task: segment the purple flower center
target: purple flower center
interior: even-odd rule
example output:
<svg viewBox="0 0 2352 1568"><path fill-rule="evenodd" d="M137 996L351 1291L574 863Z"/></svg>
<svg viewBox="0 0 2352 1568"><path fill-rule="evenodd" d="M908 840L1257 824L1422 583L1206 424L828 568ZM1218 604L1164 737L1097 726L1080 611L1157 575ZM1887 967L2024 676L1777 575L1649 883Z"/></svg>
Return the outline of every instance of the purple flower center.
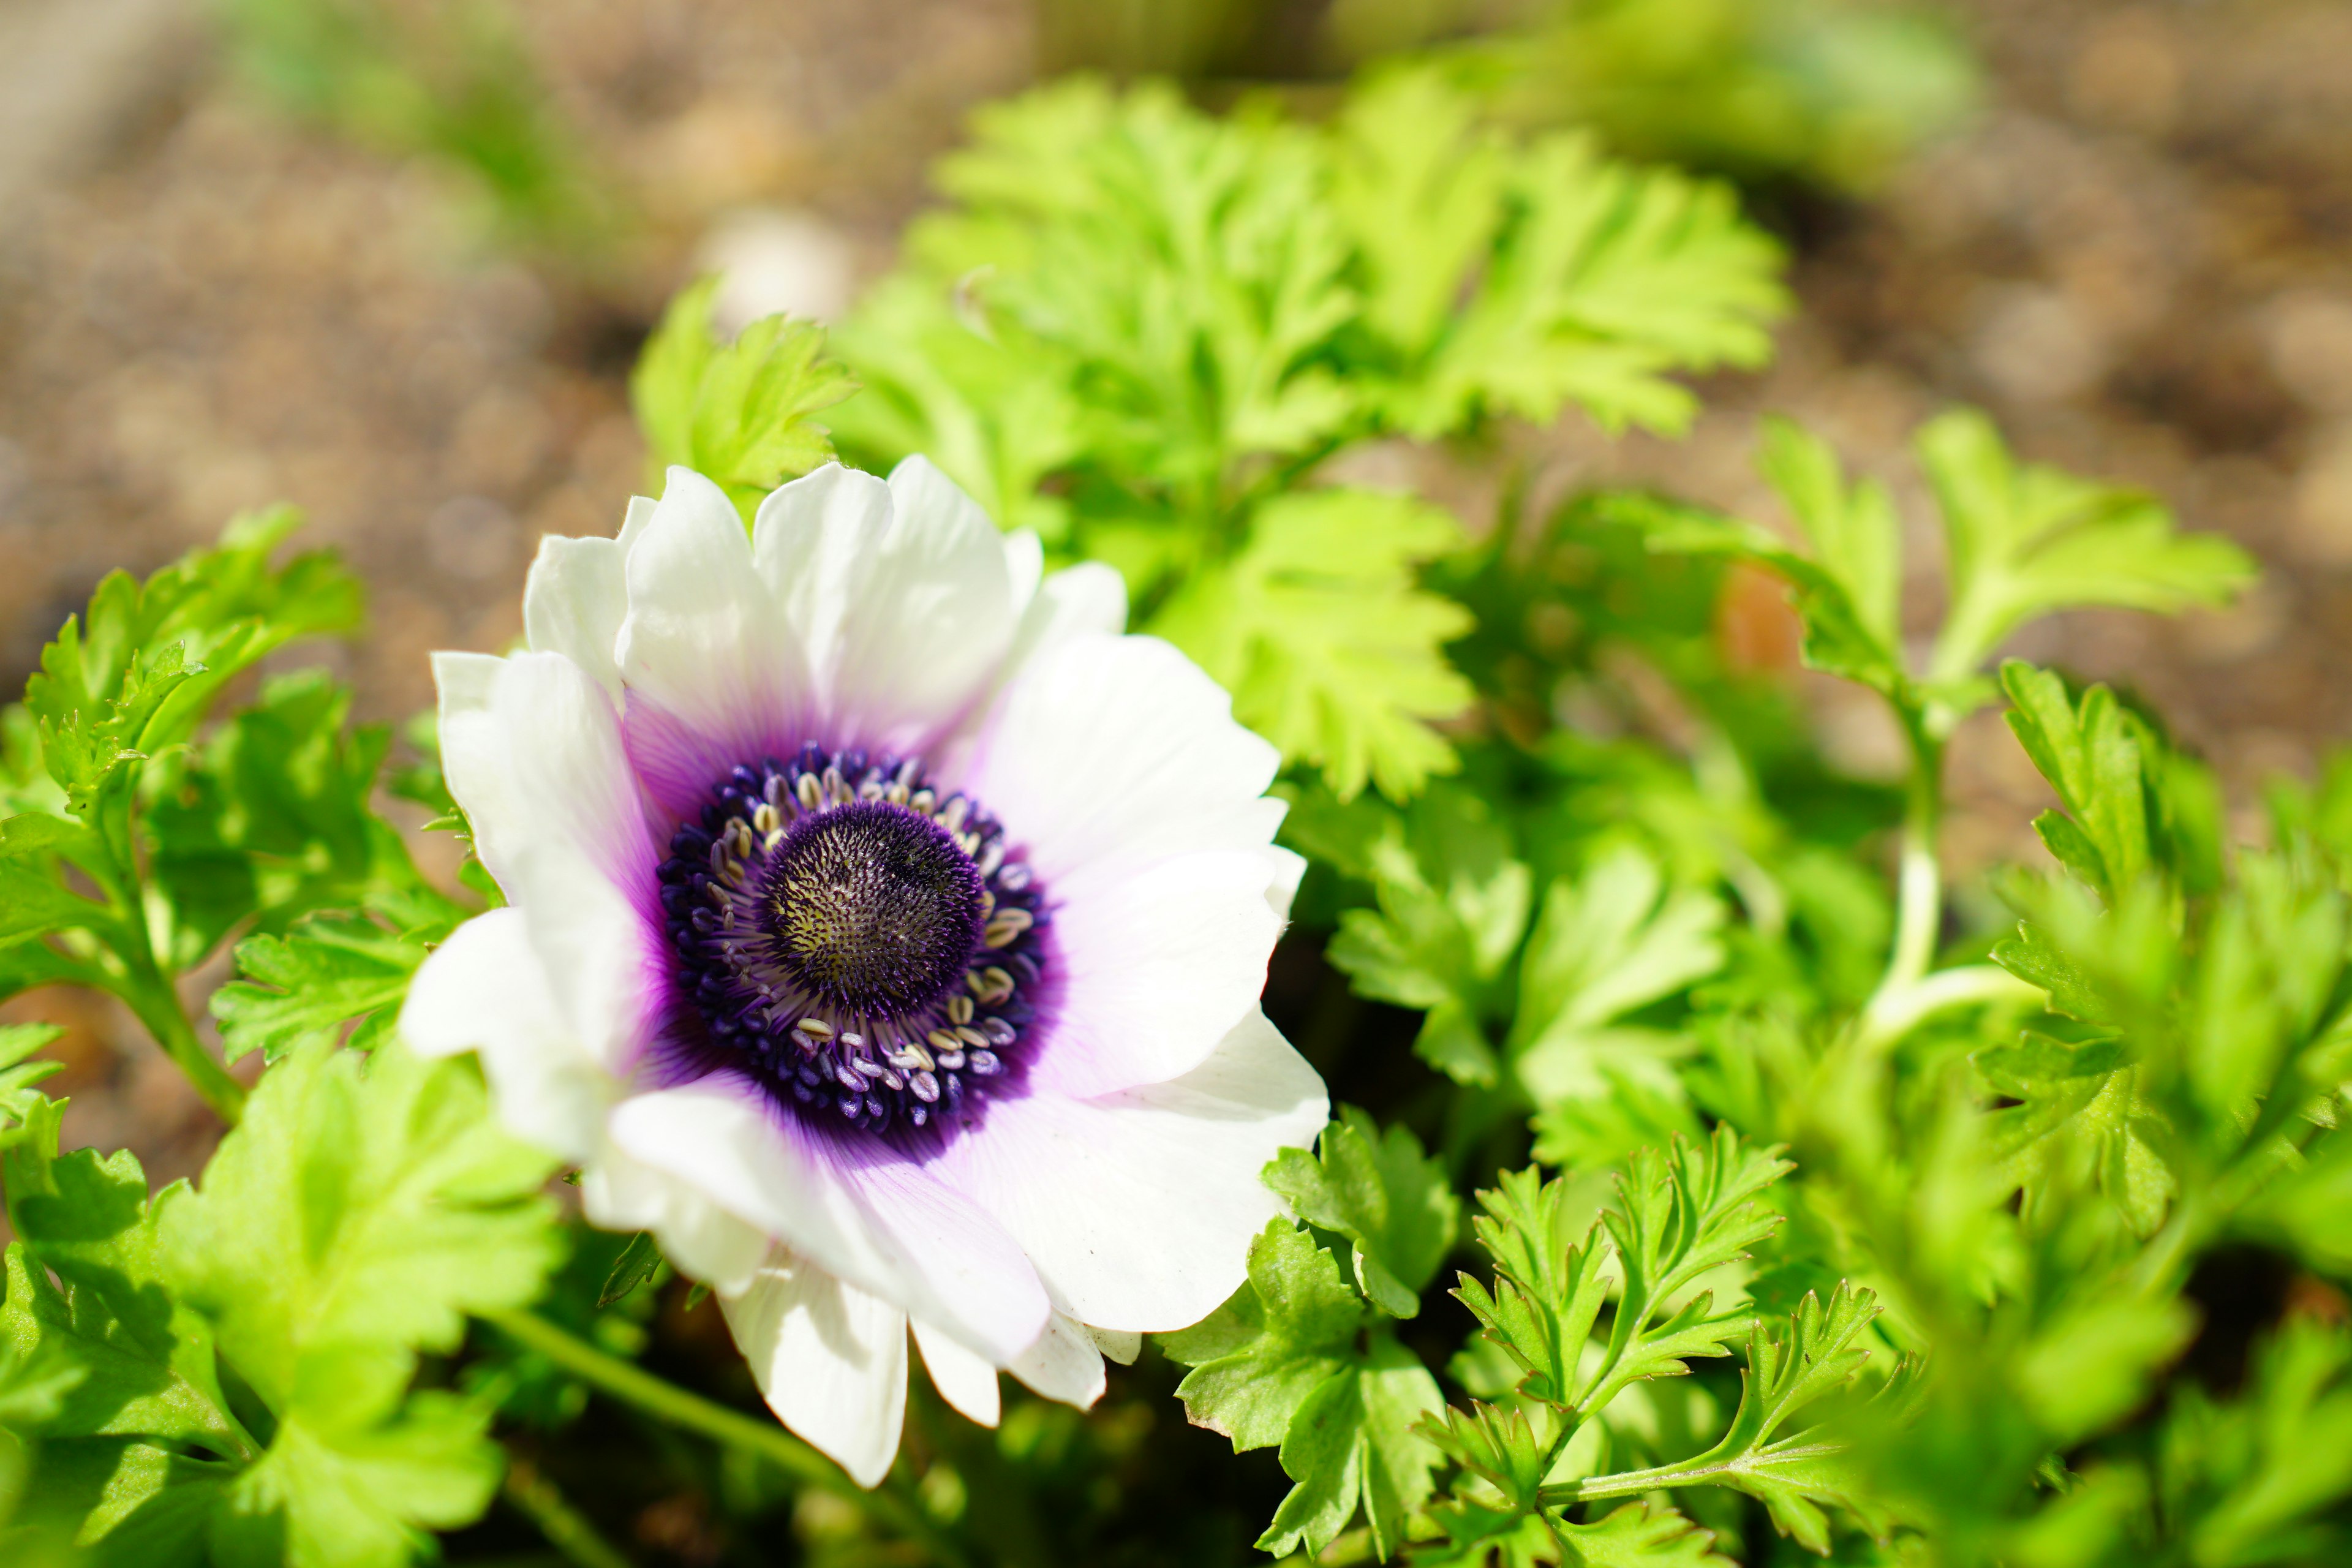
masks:
<svg viewBox="0 0 2352 1568"><path fill-rule="evenodd" d="M832 810L803 815L787 829L782 845L768 857L757 886L760 911L776 963L807 994L838 1011L866 1016L894 1016L912 1012L943 996L961 982L983 933L982 901L987 895L978 868L932 816L885 799L859 799Z"/></svg>
<svg viewBox="0 0 2352 1568"><path fill-rule="evenodd" d="M916 761L808 747L789 762L740 766L716 784L699 819L677 829L658 875L679 990L695 1015L678 1032L697 1068L731 1065L764 1083L778 1104L806 1119L873 1131L953 1121L1019 1066L1046 958L1045 903L1024 862L1007 857L1001 826L965 795L939 795Z"/></svg>

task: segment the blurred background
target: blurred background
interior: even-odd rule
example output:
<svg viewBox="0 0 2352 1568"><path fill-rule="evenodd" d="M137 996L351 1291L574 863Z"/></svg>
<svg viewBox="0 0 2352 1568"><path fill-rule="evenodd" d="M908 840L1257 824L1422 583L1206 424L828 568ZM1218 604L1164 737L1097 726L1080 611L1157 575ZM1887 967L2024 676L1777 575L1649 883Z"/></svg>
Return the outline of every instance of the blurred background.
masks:
<svg viewBox="0 0 2352 1568"><path fill-rule="evenodd" d="M1441 58L1501 121L1591 124L1615 149L1723 174L1790 247L1800 303L1769 371L1719 378L1687 440L1607 439L1578 422L1506 435L1542 499L1597 482L1650 482L1765 515L1749 461L1758 412L1792 412L1918 502L1902 446L1912 426L1953 400L1987 405L2026 456L2158 491L2193 525L2235 535L2271 569L2240 607L2180 622L2091 615L2061 621L2020 653L2138 689L2216 761L2239 795L2352 730L2352 6L2336 0L1990 0L1943 8L1856 0L0 0L0 686L16 689L57 626L110 567L145 571L213 534L239 508L290 500L371 584L372 635L322 655L359 686L362 717L399 721L430 704L429 648L499 648L520 634L520 584L540 534L610 531L647 476L625 395L628 368L667 296L699 271L724 273L719 316L837 315L892 260L894 239L971 108L1064 70L1173 76L1212 108L1269 95L1294 114L1321 113L1354 72L1402 53ZM158 1182L193 1170L212 1135L179 1076L100 1003L51 994L5 1011L72 1021L69 1142L137 1148ZM1954 747L1960 868L2030 850L2041 786L1994 717ZM1376 464L1486 526L1496 501L1494 456L1399 447ZM1812 710L1832 758L1857 774L1891 774L1899 745L1866 696L1821 689ZM1721 635L1742 660L1794 668L1794 627L1762 582L1734 585Z"/></svg>

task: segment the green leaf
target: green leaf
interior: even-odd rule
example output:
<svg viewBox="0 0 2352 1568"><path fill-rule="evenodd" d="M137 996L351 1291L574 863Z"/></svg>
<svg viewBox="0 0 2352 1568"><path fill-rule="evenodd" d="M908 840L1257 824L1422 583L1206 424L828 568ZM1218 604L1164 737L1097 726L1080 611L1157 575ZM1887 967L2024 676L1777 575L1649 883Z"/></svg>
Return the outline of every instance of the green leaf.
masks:
<svg viewBox="0 0 2352 1568"><path fill-rule="evenodd" d="M2053 468L2016 463L1983 414L1956 409L1924 426L1917 437L1918 456L1939 501L1949 553L1950 605L1931 661L1930 678L1947 683L1971 676L2001 641L2028 620L2067 607L2109 605L2168 612L2225 602L2251 581L2255 568L2240 547L2217 534L2179 535L2168 510L2146 494L2077 479Z"/></svg>
<svg viewBox="0 0 2352 1568"><path fill-rule="evenodd" d="M1296 1483L1260 1543L1267 1551L1286 1552L1301 1542L1310 1552L1328 1543L1361 1506L1383 1556L1402 1539L1403 1518L1426 1500L1436 1451L1412 1430L1423 1411L1443 1405L1439 1390L1418 1359L1381 1331L1363 1337L1372 1316L1339 1271L1337 1259L1307 1233L1277 1220L1251 1244L1248 1283L1204 1323L1160 1340L1171 1358L1191 1368L1177 1390L1192 1422L1229 1436L1237 1451L1278 1444L1285 1470Z"/></svg>
<svg viewBox="0 0 2352 1568"><path fill-rule="evenodd" d="M1423 1421L1423 1432L1448 1460L1494 1487L1509 1510L1531 1510L1553 1460L1549 1447L1538 1436L1525 1409L1505 1409L1482 1401L1474 1401L1468 1410L1449 1407Z"/></svg>
<svg viewBox="0 0 2352 1568"><path fill-rule="evenodd" d="M1559 1527L1561 1541L1569 1554L1563 1561L1570 1568L1728 1568L1731 1560L1712 1552L1713 1531L1698 1527L1674 1510L1638 1502L1619 1507L1596 1522L1582 1525L1562 1522Z"/></svg>
<svg viewBox="0 0 2352 1568"><path fill-rule="evenodd" d="M2122 1041L2104 1033L2076 1043L2029 1029L2017 1044L1981 1051L1972 1059L1999 1093L2018 1102L1993 1112L1989 1128L1991 1152L2000 1161L2005 1190L2021 1193L2022 1210L2029 1218L2042 1219L2047 1203L2075 1201L2068 1176L2084 1165L2095 1171L2099 1186L2138 1237L2152 1237L2163 1221L2179 1186L2161 1150L2168 1138L2159 1113L2139 1094L2139 1077Z"/></svg>
<svg viewBox="0 0 2352 1568"><path fill-rule="evenodd" d="M1498 1187L1477 1194L1484 1213L1472 1222L1480 1244L1494 1260L1496 1277L1491 1290L1465 1273L1454 1292L1482 1325L1484 1338L1502 1349L1524 1373L1517 1386L1528 1397L1562 1409L1580 1405L1591 1386L1584 1366L1584 1350L1609 1292L1612 1247L1597 1224L1579 1246L1568 1232L1565 1183L1528 1171L1502 1173Z"/></svg>
<svg viewBox="0 0 2352 1568"><path fill-rule="evenodd" d="M1419 1140L1403 1125L1391 1126L1384 1135L1365 1111L1348 1106L1322 1133L1316 1154L1295 1149L1283 1150L1267 1168L1265 1179L1307 1223L1344 1236L1353 1242L1357 1280L1367 1298L1393 1318L1413 1318L1420 1310L1419 1297L1454 1243L1460 1209L1442 1164L1424 1156Z"/></svg>
<svg viewBox="0 0 2352 1568"><path fill-rule="evenodd" d="M1868 479L1848 487L1837 458L1828 444L1789 419L1769 418L1762 425L1763 447L1758 464L1801 530L1822 573L1833 583L1853 623L1873 655L1891 666L1900 666L1901 527L1885 487Z"/></svg>
<svg viewBox="0 0 2352 1568"><path fill-rule="evenodd" d="M830 416L843 450L881 469L909 453L923 453L980 504L1003 530L1032 529L1051 547L1066 547L1071 531L1069 498L1043 490L1044 481L1086 451L1086 416L1056 357L981 331L957 304L962 291L949 284L900 273L880 281L861 299L854 316L835 330L832 342L845 362L856 366L862 389Z"/></svg>
<svg viewBox="0 0 2352 1568"><path fill-rule="evenodd" d="M299 638L352 629L362 616L362 589L331 553L305 553L273 570L269 559L301 520L290 508L240 516L226 528L217 547L190 552L140 584L119 571L99 584L84 616L71 619L42 653L41 670L27 686L26 704L38 726L44 762L76 816L85 816L99 791L134 753L152 755L188 738L221 686L276 649Z"/></svg>
<svg viewBox="0 0 2352 1568"><path fill-rule="evenodd" d="M2056 790L2066 816L2046 811L2035 823L2038 835L2061 862L2113 904L2120 892L2148 873L2152 858L2151 822L2144 780L2143 724L2123 708L2105 686L2094 686L2075 704L2059 677L2013 659L2001 667L2001 684L2013 703L2007 721L2036 767Z"/></svg>
<svg viewBox="0 0 2352 1568"><path fill-rule="evenodd" d="M224 1458L247 1458L255 1445L229 1411L218 1379L211 1325L174 1299L159 1247L159 1228L185 1189L176 1184L150 1203L144 1173L127 1150L102 1160L91 1150L58 1152L61 1103L37 1097L22 1131L0 1153L9 1220L19 1239L6 1252L6 1298L0 1305L0 1339L26 1359L47 1352L63 1355L80 1374L43 1435L62 1437L123 1435L198 1445Z"/></svg>
<svg viewBox="0 0 2352 1568"><path fill-rule="evenodd" d="M1613 495L1602 499L1600 515L1640 530L1652 552L1735 558L1765 568L1790 584L1802 630L1801 655L1806 665L1877 689L1906 709L1916 704L1898 645L1874 627L1874 613L1856 601L1855 593L1875 588L1874 550L1861 549L1843 574L1796 550L1766 528L1708 510L1645 495ZM1807 526L1819 526L1825 537L1863 541L1874 536L1875 510L1870 486L1832 500L1819 477L1807 470L1819 448L1792 431L1767 458L1778 458L1792 471L1774 478L1793 487L1789 503Z"/></svg>
<svg viewBox="0 0 2352 1568"><path fill-rule="evenodd" d="M269 680L255 704L230 716L202 744L147 816L156 841L149 873L173 910L172 958L179 968L200 963L227 932L242 925L274 935L320 906L352 906L372 896L433 897L395 828L373 813L373 798L391 738L384 726L348 726L352 692L320 671L303 671Z"/></svg>
<svg viewBox="0 0 2352 1568"><path fill-rule="evenodd" d="M1850 1383L1869 1359L1869 1349L1853 1342L1878 1313L1872 1292L1839 1285L1826 1303L1809 1291L1781 1333L1770 1333L1760 1318L1751 1327L1740 1403L1724 1436L1713 1448L1685 1463L1694 1477L1748 1492L1764 1501L1776 1527L1811 1552L1827 1554L1832 1541L1824 1505L1866 1510L1864 1476L1846 1444L1815 1431L1777 1440L1773 1437L1799 1413Z"/></svg>
<svg viewBox="0 0 2352 1568"><path fill-rule="evenodd" d="M1392 1341L1377 1342L1363 1361L1321 1384L1300 1406L1283 1438L1278 1458L1296 1484L1255 1546L1280 1556L1299 1549L1318 1552L1339 1534L1360 1506L1371 1533L1375 1557L1385 1558L1402 1543L1405 1520L1427 1500L1439 1452L1416 1427L1427 1412L1443 1408L1443 1397L1433 1378L1412 1352Z"/></svg>
<svg viewBox="0 0 2352 1568"><path fill-rule="evenodd" d="M468 1313L522 1305L537 1295L561 1248L551 1205L540 1192L553 1162L509 1139L488 1116L486 1091L467 1062L424 1062L394 1046L364 1057L315 1043L285 1058L268 1072L194 1193L165 1213L162 1249L173 1284L216 1323L222 1352L278 1421L268 1452L226 1489L211 1527L215 1559L234 1563L283 1561L299 1568L394 1568L428 1546L420 1528L450 1528L478 1516L497 1487L501 1459L486 1435L490 1405L435 1392L407 1393L418 1352L454 1351Z"/></svg>
<svg viewBox="0 0 2352 1568"><path fill-rule="evenodd" d="M1532 877L1527 865L1509 857L1510 839L1481 802L1463 792L1440 788L1416 805L1419 849L1409 849L1392 822L1370 846L1364 868L1372 879L1378 910L1346 909L1326 953L1360 995L1427 1012L1415 1051L1458 1082L1489 1085L1498 1080L1499 1064L1486 1033L1488 1021L1506 1015L1510 1001L1500 982L1528 928Z"/></svg>
<svg viewBox="0 0 2352 1568"><path fill-rule="evenodd" d="M814 323L774 315L751 323L730 344L719 342L709 321L719 279L710 276L675 297L631 376L631 399L655 464L688 466L725 488L748 521L762 498L783 482L831 461L835 454L826 432L812 416L849 396L857 388L845 367L824 356L824 331Z"/></svg>
<svg viewBox="0 0 2352 1568"><path fill-rule="evenodd" d="M464 912L455 907L429 912L429 924L404 931L364 914L321 913L303 921L287 937L256 936L237 944L235 960L241 979L222 986L211 998L210 1008L220 1026L225 1058L231 1062L257 1048L271 1062L315 1042L346 1043L355 1049L373 1050L389 1037L413 976L434 944L453 930ZM345 1025L356 1023L345 1039Z"/></svg>
<svg viewBox="0 0 2352 1568"><path fill-rule="evenodd" d="M1407 69L1388 72L1352 95L1333 123L1331 205L1356 249L1366 325L1413 359L1426 353L1454 314L1471 268L1487 253L1503 216L1510 153L1500 136L1475 124L1475 105L1433 73Z"/></svg>
<svg viewBox="0 0 2352 1568"><path fill-rule="evenodd" d="M1633 426L1669 433L1685 428L1696 406L1691 394L1665 377L1672 370L1760 365L1770 354L1768 324L1786 309L1777 246L1742 217L1731 189L1662 170L1640 170L1600 157L1590 136L1570 133L1540 137L1512 157L1501 181L1507 213L1476 287L1412 378L1398 386L1391 415L1405 433L1427 439L1461 427L1480 414L1510 415L1546 424L1571 401L1609 431ZM1435 217L1425 206L1406 220L1423 233Z"/></svg>
<svg viewBox="0 0 2352 1568"><path fill-rule="evenodd" d="M93 1568L204 1568L207 1520L233 1468L176 1453L165 1447L129 1437L89 1437L42 1442L32 1486L38 1501L31 1513L67 1523L83 1563Z"/></svg>
<svg viewBox="0 0 2352 1568"><path fill-rule="evenodd" d="M1370 781L1393 800L1410 796L1432 775L1454 767L1454 751L1423 721L1454 716L1469 704L1472 689L1446 663L1441 647L1470 628L1471 618L1459 605L1415 588L1412 567L1457 543L1460 526L1443 510L1404 496L1366 490L1328 489L1287 493L1264 504L1254 519L1247 542L1231 562L1202 574L1151 624L1234 692L1235 715L1281 747L1286 758L1317 765L1340 799L1351 798Z"/></svg>
<svg viewBox="0 0 2352 1568"><path fill-rule="evenodd" d="M488 1116L486 1093L467 1063L424 1061L399 1048L363 1057L313 1045L286 1058L264 1078L243 1122L228 1135L194 1194L168 1214L163 1243L183 1294L219 1321L222 1348L255 1389L281 1409L315 1376L331 1379L409 1365L415 1351L455 1348L467 1313L528 1303L556 1258L551 1206L537 1191L552 1169L551 1159L514 1142Z"/></svg>
<svg viewBox="0 0 2352 1568"><path fill-rule="evenodd" d="M0 1150L5 1150L16 1130L30 1122L45 1099L33 1087L65 1069L63 1062L34 1060L34 1057L66 1033L60 1025L28 1023L0 1025Z"/></svg>
<svg viewBox="0 0 2352 1568"><path fill-rule="evenodd" d="M434 1544L419 1527L450 1529L475 1521L496 1491L504 1465L500 1451L488 1437L490 1408L436 1390L415 1394L393 1415L362 1400L343 1399L328 1419L299 1406L282 1422L268 1454L226 1488L211 1526L213 1556L226 1568L378 1568L407 1563L432 1553Z"/></svg>
<svg viewBox="0 0 2352 1568"><path fill-rule="evenodd" d="M1521 962L1518 1009L1508 1045L1518 1080L1537 1104L1610 1091L1599 1066L1607 1061L1638 1071L1633 1064L1670 1048L1670 1043L1647 1032L1612 1026L1624 1015L1680 992L1722 967L1724 908L1714 895L1696 889L1667 889L1661 867L1643 850L1621 845L1577 877L1551 885Z"/></svg>
<svg viewBox="0 0 2352 1568"><path fill-rule="evenodd" d="M2255 1353L2243 1396L2227 1405L2216 1405L2191 1383L2179 1393L2158 1439L2157 1471L2165 1515L2194 1562L2239 1563L2339 1561L2352 1542L2341 1509L2352 1493L2352 1338L2341 1325L2292 1315Z"/></svg>
<svg viewBox="0 0 2352 1568"><path fill-rule="evenodd" d="M1190 1422L1228 1436L1237 1451L1279 1444L1313 1391L1342 1372L1352 1357L1358 1333L1370 1319L1362 1301L1342 1277L1334 1255L1318 1247L1309 1235L1286 1221L1275 1221L1251 1243L1247 1284L1201 1325L1160 1339L1170 1358L1192 1369L1178 1386Z"/></svg>
<svg viewBox="0 0 2352 1568"><path fill-rule="evenodd" d="M624 1300L656 1274L666 1261L649 1232L637 1232L614 1263L593 1305L601 1311Z"/></svg>
<svg viewBox="0 0 2352 1568"><path fill-rule="evenodd" d="M1711 1138L1699 1143L1678 1140L1666 1151L1642 1150L1630 1161L1614 1205L1602 1217L1616 1245L1623 1279L1604 1371L1580 1403L1603 1409L1615 1390L1641 1378L1683 1374L1689 1359L1727 1355L1728 1342L1748 1331L1752 1313L1712 1314L1712 1291L1685 1294L1703 1275L1740 1258L1780 1227L1780 1217L1755 1201L1765 1189L1794 1167L1773 1152L1747 1147L1728 1125L1718 1125Z"/></svg>

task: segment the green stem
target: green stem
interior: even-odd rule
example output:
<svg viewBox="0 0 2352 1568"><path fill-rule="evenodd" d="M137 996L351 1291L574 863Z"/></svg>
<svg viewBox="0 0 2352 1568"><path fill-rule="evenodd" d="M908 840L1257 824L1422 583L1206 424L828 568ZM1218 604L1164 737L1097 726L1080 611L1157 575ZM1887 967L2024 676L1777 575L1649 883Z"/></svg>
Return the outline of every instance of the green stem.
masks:
<svg viewBox="0 0 2352 1568"><path fill-rule="evenodd" d="M1899 1005L1900 999L1925 976L1933 960L1941 921L1941 888L1937 842L1941 806L1941 742L1930 738L1922 726L1910 732L1914 762L1907 790L1899 871L1897 930L1887 972L1863 1011L1866 1034L1884 1038L1883 1020Z"/></svg>
<svg viewBox="0 0 2352 1568"><path fill-rule="evenodd" d="M200 1096L226 1125L234 1126L240 1121L247 1091L202 1047L171 978L156 956L134 852L129 847L130 830L126 820L118 834L100 833L108 847L106 866L84 868L108 897L117 916L105 931L121 971L106 984L128 1005L166 1056L181 1069ZM116 837L124 840L121 848L112 847Z"/></svg>
<svg viewBox="0 0 2352 1568"><path fill-rule="evenodd" d="M1558 1508L1577 1502L1634 1495L1673 1486L1724 1483L1726 1479L1757 1468L1752 1451L1730 1458L1686 1461L1541 1489L1538 1495L1543 1508ZM1843 1452L1843 1445L1825 1443L1776 1450L1771 1457L1776 1463Z"/></svg>
<svg viewBox="0 0 2352 1568"><path fill-rule="evenodd" d="M145 949L143 937L134 937L137 950L125 955L129 973L120 994L166 1055L183 1071L201 1097L224 1123L234 1127L241 1119L247 1090L202 1047L174 988Z"/></svg>
<svg viewBox="0 0 2352 1568"><path fill-rule="evenodd" d="M635 1568L628 1557L605 1540L593 1523L566 1500L559 1489L526 1460L510 1456L503 1488L505 1496L575 1568Z"/></svg>
<svg viewBox="0 0 2352 1568"><path fill-rule="evenodd" d="M1862 1023L1864 1044L1876 1047L1898 1038L1929 1016L1958 1006L1992 1004L2040 1005L2047 993L1993 964L1975 964L1942 971L1923 978L1893 995L1877 997Z"/></svg>
<svg viewBox="0 0 2352 1568"><path fill-rule="evenodd" d="M831 1460L772 1421L755 1418L679 1387L593 1346L543 1319L523 1310L501 1310L485 1314L485 1321L609 1395L661 1420L766 1459L797 1479L851 1500L868 1514L925 1545L939 1562L951 1568L968 1568L968 1555L912 1500L887 1485L871 1492L860 1488Z"/></svg>

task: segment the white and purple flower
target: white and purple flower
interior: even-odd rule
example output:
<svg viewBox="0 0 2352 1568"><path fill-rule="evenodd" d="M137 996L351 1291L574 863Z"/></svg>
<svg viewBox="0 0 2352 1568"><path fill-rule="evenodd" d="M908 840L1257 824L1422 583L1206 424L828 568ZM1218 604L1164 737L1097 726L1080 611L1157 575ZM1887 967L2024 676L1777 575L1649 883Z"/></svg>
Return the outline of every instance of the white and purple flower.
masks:
<svg viewBox="0 0 2352 1568"><path fill-rule="evenodd" d="M1085 1405L1103 1388L1102 1353L1129 1360L1140 1334L1196 1322L1242 1282L1247 1241L1278 1209L1257 1173L1279 1147L1308 1144L1327 1116L1324 1087L1257 1009L1298 861L1276 847L1275 751L1233 721L1226 694L1172 647L1123 632L1124 597L1115 574L1086 565L1045 578L1034 536L1004 536L928 462L910 458L886 481L834 465L769 496L749 533L715 484L675 468L661 502L635 502L618 539L547 539L525 590L526 653L437 656L445 770L509 905L464 925L420 971L401 1022L415 1048L437 1055L476 1048L513 1130L580 1164L586 1213L603 1226L653 1230L674 1264L713 1288L775 1414L871 1486L897 1451L909 1330L941 1394L977 1421L996 1419L1000 1367L1046 1395Z"/></svg>

